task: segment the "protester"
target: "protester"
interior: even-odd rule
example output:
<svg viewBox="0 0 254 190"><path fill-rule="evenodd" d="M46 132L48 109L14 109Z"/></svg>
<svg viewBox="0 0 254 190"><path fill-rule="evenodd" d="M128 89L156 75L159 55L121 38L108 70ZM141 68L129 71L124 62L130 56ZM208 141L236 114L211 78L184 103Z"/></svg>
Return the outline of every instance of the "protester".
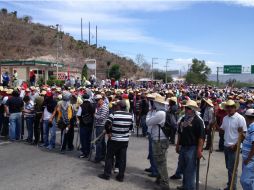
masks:
<svg viewBox="0 0 254 190"><path fill-rule="evenodd" d="M17 70L14 70L13 76L12 78L13 82L12 80L13 83L13 86L16 87L18 86L18 75Z"/></svg>
<svg viewBox="0 0 254 190"><path fill-rule="evenodd" d="M43 111L43 107L44 97L46 95L46 91L42 91L39 96L36 97L34 103L35 116L34 127L34 143L36 146L39 142L40 138L40 133L41 135L41 143L43 143L43 126L41 120Z"/></svg>
<svg viewBox="0 0 254 190"><path fill-rule="evenodd" d="M25 104L24 103L24 108L23 112L25 121L26 121L26 125L28 133L27 142L31 144L33 143L33 136L34 122L35 116L34 103L30 98L29 96L25 96L23 100Z"/></svg>
<svg viewBox="0 0 254 190"><path fill-rule="evenodd" d="M99 175L100 178L108 180L110 178L114 156L114 155L118 155L116 158L116 162L119 162L119 172L115 179L120 182L124 181L124 176L126 165L126 155L128 146L129 136L129 131L132 130L133 126L133 118L131 114L126 111L126 104L124 100L120 100L122 101L118 101L116 105L115 112L110 115L105 124L105 129L109 139L107 143L107 151L104 170L104 173Z"/></svg>
<svg viewBox="0 0 254 190"><path fill-rule="evenodd" d="M213 107L214 107L212 100L208 99L204 99L205 104L204 109L204 113L203 118L205 126L206 138L206 145L204 149L205 150L209 150L211 146L211 142L212 138L211 136L212 130L211 131L212 127L212 126L214 123L215 118L214 111Z"/></svg>
<svg viewBox="0 0 254 190"><path fill-rule="evenodd" d="M87 94L82 95L83 101L82 106L81 104L77 113L77 116L79 120L80 136L81 152L83 153L78 157L83 158L87 158L90 153L91 141L93 127L94 123L94 119L95 109L91 102L89 100L90 96Z"/></svg>
<svg viewBox="0 0 254 190"><path fill-rule="evenodd" d="M243 116L236 112L240 105L236 103L232 100L227 100L229 101L222 103L223 108L227 111L228 115L223 118L223 120L222 124L220 128L225 131L224 132L224 151L225 157L226 167L228 171L228 178L227 187L223 190L229 190L231 182L236 156L235 152L236 152L237 143L239 134L238 130L242 130L245 132L247 131L246 122ZM233 190L237 189L236 185L237 183L237 175L236 173L233 186Z"/></svg>
<svg viewBox="0 0 254 190"><path fill-rule="evenodd" d="M158 175L156 179L156 183L159 185L162 190L169 190L168 174L167 167L167 158L166 156L167 150L169 146L169 142L167 138L163 132L161 128L162 125L163 127L166 119L165 105L169 105L167 104L169 103L164 100L166 99L160 96L157 96L154 101L154 105L156 109L156 113L153 115L151 114L147 115L146 121L147 127L148 125L148 130L151 135L152 141L152 147L153 155L158 171Z"/></svg>
<svg viewBox="0 0 254 190"><path fill-rule="evenodd" d="M103 97L99 94L98 93L95 97L96 102L97 104L95 116L95 123L96 133L96 137L99 137L103 132L105 123L108 117L109 111L108 107L106 105L103 100ZM100 139L98 141L96 145L96 154L94 162L97 163L98 163L103 160L104 160L106 152L106 149L105 138L103 134Z"/></svg>
<svg viewBox="0 0 254 190"><path fill-rule="evenodd" d="M74 131L74 127L75 126L71 125L71 121L74 115L73 111L74 113L73 107L70 102L71 98L71 93L67 91L65 91L63 92L62 101L58 102L58 104L51 119L52 121L57 111L57 120L58 126L61 130L61 153L65 153L66 147L67 144L68 146L68 150L71 151L74 149L73 142L73 138L72 138Z"/></svg>
<svg viewBox="0 0 254 190"><path fill-rule="evenodd" d="M188 100L185 106L185 116L181 120L178 130L178 137L176 147L176 152L182 155L183 179L182 187L177 188L179 189L190 190L194 190L196 186L195 185L195 181L197 166L197 159L200 159L202 157L202 153L205 131L204 132L205 127L203 121L197 112L199 108L196 102L192 100Z"/></svg>
<svg viewBox="0 0 254 190"><path fill-rule="evenodd" d="M44 107L42 116L43 128L43 143L41 146L43 147L50 148L52 147L48 145L50 145L54 146L55 135L54 133L52 134L51 132L51 138L49 142L49 133L50 129L52 126L52 119L53 113L57 104L57 103L53 98L53 94L49 91L47 91L47 92L44 99L43 106Z"/></svg>
<svg viewBox="0 0 254 190"><path fill-rule="evenodd" d="M245 114L246 122L248 127L245 139L244 138L242 149L242 173L240 181L242 186L243 190L253 190L254 188L254 109L248 109Z"/></svg>
<svg viewBox="0 0 254 190"><path fill-rule="evenodd" d="M21 112L24 105L23 101L22 100L19 96L19 92L16 90L15 89L12 93L12 97L8 99L5 105L5 112L8 114L10 114L9 121L10 122L9 129L9 138L11 141L20 140L21 134L21 118L22 112Z"/></svg>
<svg viewBox="0 0 254 190"><path fill-rule="evenodd" d="M10 78L8 72L6 72L2 74L2 83L4 87L7 87L9 84Z"/></svg>

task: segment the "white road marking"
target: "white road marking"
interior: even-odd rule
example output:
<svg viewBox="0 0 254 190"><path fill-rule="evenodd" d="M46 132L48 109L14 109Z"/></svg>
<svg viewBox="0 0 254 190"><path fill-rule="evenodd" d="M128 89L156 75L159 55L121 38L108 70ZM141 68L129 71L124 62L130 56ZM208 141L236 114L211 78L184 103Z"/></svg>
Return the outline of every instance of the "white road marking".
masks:
<svg viewBox="0 0 254 190"><path fill-rule="evenodd" d="M0 146L3 145L12 143L9 141L3 141L5 142L0 142Z"/></svg>

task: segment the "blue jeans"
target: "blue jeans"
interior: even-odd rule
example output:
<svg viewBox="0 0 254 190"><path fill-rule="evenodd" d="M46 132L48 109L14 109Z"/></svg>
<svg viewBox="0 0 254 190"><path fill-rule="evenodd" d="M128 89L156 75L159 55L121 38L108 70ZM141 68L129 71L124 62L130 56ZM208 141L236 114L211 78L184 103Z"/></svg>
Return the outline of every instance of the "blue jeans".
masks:
<svg viewBox="0 0 254 190"><path fill-rule="evenodd" d="M100 161L104 159L105 158L106 148L105 137L103 136L97 141L96 146L96 152L95 161ZM97 137L103 132L104 128L104 126L96 126L96 137Z"/></svg>
<svg viewBox="0 0 254 190"><path fill-rule="evenodd" d="M81 126L80 129L80 138L81 150L84 155L89 155L90 151L91 141L92 133L92 129L91 127Z"/></svg>
<svg viewBox="0 0 254 190"><path fill-rule="evenodd" d="M148 158L150 161L150 163L151 167L150 165L151 173L154 175L158 175L158 172L156 164L154 158L152 148L152 139L150 134L148 134L149 145L149 149Z"/></svg>
<svg viewBox="0 0 254 190"><path fill-rule="evenodd" d="M2 129L4 117L3 113L0 113L0 131L1 133Z"/></svg>
<svg viewBox="0 0 254 190"><path fill-rule="evenodd" d="M235 160L235 154L236 152L232 150L232 149L228 147L224 147L225 160L227 171L228 169L228 184L227 182L228 189L230 186L233 172ZM237 185L237 171L236 174L234 181L233 190L236 190L237 188L236 183Z"/></svg>
<svg viewBox="0 0 254 190"><path fill-rule="evenodd" d="M177 168L175 174L177 177L181 177L183 173L184 168L183 167L183 155L181 151L180 151L178 159L178 163Z"/></svg>
<svg viewBox="0 0 254 190"><path fill-rule="evenodd" d="M186 190L196 190L195 181L197 165L197 146L182 146L180 150L180 155L182 155L183 179L183 188Z"/></svg>
<svg viewBox="0 0 254 190"><path fill-rule="evenodd" d="M28 133L28 139L27 137L28 142L32 142L33 140L33 129L34 121L34 117L26 117L25 120L26 120L26 124Z"/></svg>
<svg viewBox="0 0 254 190"><path fill-rule="evenodd" d="M48 127L49 121L47 120L43 120L43 136L44 146L48 146L49 144L49 139L48 141L49 133L49 125Z"/></svg>
<svg viewBox="0 0 254 190"><path fill-rule="evenodd" d="M53 147L54 148L55 147L56 137L56 121L54 118L52 122L52 127L50 128L49 129L50 136L49 145Z"/></svg>
<svg viewBox="0 0 254 190"><path fill-rule="evenodd" d="M243 162L242 165L242 174L240 180L240 182L242 186L243 190L253 190L254 188L254 169L253 165L251 168L250 164L246 165L245 166Z"/></svg>
<svg viewBox="0 0 254 190"><path fill-rule="evenodd" d="M144 116L141 116L141 122L142 132L143 136L146 136L147 134L147 130L148 128L146 124L146 115L142 115Z"/></svg>
<svg viewBox="0 0 254 190"><path fill-rule="evenodd" d="M18 140L20 139L21 125L21 114L20 112L18 113L11 113L9 119L10 124L9 129L9 136L10 140Z"/></svg>

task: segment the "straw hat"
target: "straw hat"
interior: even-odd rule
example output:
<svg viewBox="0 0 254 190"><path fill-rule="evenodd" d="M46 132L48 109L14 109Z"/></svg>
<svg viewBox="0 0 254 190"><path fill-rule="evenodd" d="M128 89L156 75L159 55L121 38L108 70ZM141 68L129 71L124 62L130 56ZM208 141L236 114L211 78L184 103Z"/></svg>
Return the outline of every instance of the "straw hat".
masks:
<svg viewBox="0 0 254 190"><path fill-rule="evenodd" d="M165 97L161 96L156 96L154 100L154 102L155 102L167 105L169 104L166 100L165 102Z"/></svg>
<svg viewBox="0 0 254 190"><path fill-rule="evenodd" d="M186 107L190 108L195 111L199 111L200 110L199 107L196 102L192 100L189 100L185 103L187 104L183 106Z"/></svg>
<svg viewBox="0 0 254 190"><path fill-rule="evenodd" d="M30 89L32 91L36 90L37 89L33 86L31 86Z"/></svg>
<svg viewBox="0 0 254 190"><path fill-rule="evenodd" d="M47 92L44 90L39 94L44 96L45 95L46 95Z"/></svg>
<svg viewBox="0 0 254 190"><path fill-rule="evenodd" d="M213 103L211 99L204 99L204 100L209 106L214 107Z"/></svg>
<svg viewBox="0 0 254 190"><path fill-rule="evenodd" d="M171 90L169 90L164 93L174 95L173 91Z"/></svg>
<svg viewBox="0 0 254 190"><path fill-rule="evenodd" d="M57 87L56 90L57 92L61 92L62 91L60 87Z"/></svg>
<svg viewBox="0 0 254 190"><path fill-rule="evenodd" d="M237 104L236 102L232 100L228 100L227 102L223 102L221 105L222 109L226 109L227 106L235 106L237 110L240 106L238 102Z"/></svg>
<svg viewBox="0 0 254 190"><path fill-rule="evenodd" d="M6 92L6 94L12 94L13 90L14 89L8 89Z"/></svg>
<svg viewBox="0 0 254 190"><path fill-rule="evenodd" d="M153 94L149 94L148 93L147 98L152 98L153 100L156 96Z"/></svg>

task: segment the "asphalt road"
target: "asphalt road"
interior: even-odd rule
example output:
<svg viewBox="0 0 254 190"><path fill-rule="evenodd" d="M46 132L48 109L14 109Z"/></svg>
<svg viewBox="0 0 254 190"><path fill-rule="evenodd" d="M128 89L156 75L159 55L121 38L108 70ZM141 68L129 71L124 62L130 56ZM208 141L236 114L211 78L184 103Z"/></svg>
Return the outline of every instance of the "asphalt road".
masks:
<svg viewBox="0 0 254 190"><path fill-rule="evenodd" d="M52 151L42 148L26 144L25 142L15 142L11 143L4 141L0 141L0 190L89 190L124 190L157 189L154 180L156 179L148 177L144 170L145 168L149 167L149 163L146 158L147 156L148 142L146 138L133 136L130 140L128 151L127 165L125 177L125 181L121 184L115 180L113 175L110 181L105 181L97 177L97 175L103 172L103 162L100 164L95 164L85 159L78 159L79 151L66 152L63 156L59 151L59 147ZM210 172L208 182L208 190L217 190L226 186L227 176L224 159L224 153L214 152L211 157ZM168 152L168 170L169 176L174 174L177 164L177 160L178 156L175 152L175 147L170 145ZM200 190L204 189L205 178L208 156L208 152L207 151L203 153L206 160L201 160L200 169ZM181 184L181 180L174 181L170 180L170 187L174 189ZM215 140L215 150L217 147L218 136ZM240 185L238 180L239 189L242 189ZM239 168L239 174L240 172L241 162ZM57 141L59 142L59 133Z"/></svg>

